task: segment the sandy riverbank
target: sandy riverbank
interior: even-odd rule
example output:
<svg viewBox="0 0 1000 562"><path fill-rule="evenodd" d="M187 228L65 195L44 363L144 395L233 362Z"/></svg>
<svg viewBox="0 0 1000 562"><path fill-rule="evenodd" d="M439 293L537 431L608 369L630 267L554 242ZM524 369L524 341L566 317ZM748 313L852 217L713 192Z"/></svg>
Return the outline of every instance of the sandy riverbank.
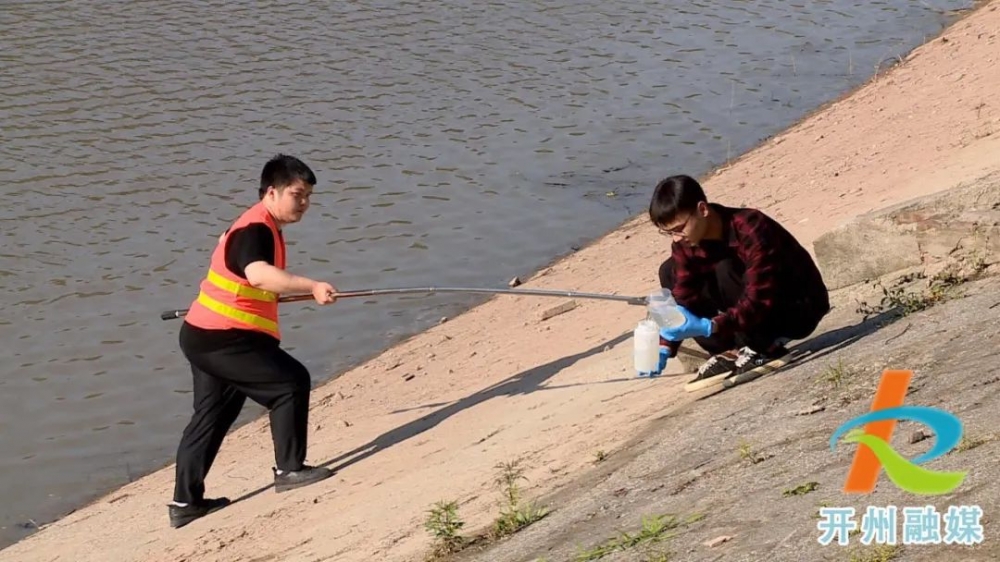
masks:
<svg viewBox="0 0 1000 562"><path fill-rule="evenodd" d="M569 312L541 322L538 313L561 302L534 298L500 297L408 341L315 391L309 461L339 467L339 475L323 484L277 496L268 488L272 454L266 419L248 425L228 437L208 483L210 492L244 500L178 531L167 528L165 503L171 498L172 467L117 490L0 553L0 560L189 560L418 560L431 542L422 527L425 510L440 499L458 499L469 527L487 524L496 514L493 465L520 457L526 467L532 496L564 486L591 466L596 450L614 450L667 408L690 399L679 389L686 377L640 380L632 378L630 331L645 311L618 303L584 302ZM710 197L723 203L756 206L779 219L807 246L819 235L857 214L949 187L997 167L1000 106L997 102L1000 12L995 1L956 24L853 95L826 108L706 180ZM528 286L642 295L656 287L656 267L668 254L667 242L640 217L529 280ZM683 171L661 169L660 176Z"/></svg>

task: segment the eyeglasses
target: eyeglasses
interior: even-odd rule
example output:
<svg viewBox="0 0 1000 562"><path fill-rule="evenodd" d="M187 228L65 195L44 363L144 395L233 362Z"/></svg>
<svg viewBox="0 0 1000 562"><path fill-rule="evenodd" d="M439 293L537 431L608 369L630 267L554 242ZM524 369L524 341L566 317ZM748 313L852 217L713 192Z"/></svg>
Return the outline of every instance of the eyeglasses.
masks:
<svg viewBox="0 0 1000 562"><path fill-rule="evenodd" d="M671 229L667 229L659 228L658 230L661 235L668 236L684 236L684 232L693 215L688 215L687 219L683 223L678 226Z"/></svg>

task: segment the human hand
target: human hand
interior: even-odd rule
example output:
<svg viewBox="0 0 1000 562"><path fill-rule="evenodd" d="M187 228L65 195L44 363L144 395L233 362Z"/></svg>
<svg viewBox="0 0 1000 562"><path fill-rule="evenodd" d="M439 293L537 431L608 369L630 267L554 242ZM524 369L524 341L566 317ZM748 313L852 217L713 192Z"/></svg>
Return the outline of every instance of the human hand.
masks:
<svg viewBox="0 0 1000 562"><path fill-rule="evenodd" d="M712 332L712 328L711 319L698 317L682 306L678 306L677 310L681 312L685 319L683 323L679 326L670 328L660 328L660 336L670 341L680 341L692 337L700 336L705 337L711 336Z"/></svg>
<svg viewBox="0 0 1000 562"><path fill-rule="evenodd" d="M337 289L329 283L321 282L315 282L312 288L312 294L315 300L318 304L323 305L334 303L336 299L334 295L337 293Z"/></svg>

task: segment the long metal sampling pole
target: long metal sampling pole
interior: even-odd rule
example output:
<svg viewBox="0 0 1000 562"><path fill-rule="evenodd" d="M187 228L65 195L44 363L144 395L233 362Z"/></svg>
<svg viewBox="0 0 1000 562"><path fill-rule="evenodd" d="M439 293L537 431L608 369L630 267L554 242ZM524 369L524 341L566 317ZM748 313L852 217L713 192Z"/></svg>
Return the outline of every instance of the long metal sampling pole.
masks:
<svg viewBox="0 0 1000 562"><path fill-rule="evenodd" d="M532 289L476 288L460 287L404 287L396 288L368 289L336 292L333 296L338 299L354 297L422 293L426 294L441 293L470 293L503 294L573 298L618 301L632 305L643 306L648 305L648 297L626 296L607 294L552 290ZM313 296L309 294L299 294L280 297L278 302L298 302L312 300ZM185 316L189 309L178 309L161 313L161 320L169 320Z"/></svg>

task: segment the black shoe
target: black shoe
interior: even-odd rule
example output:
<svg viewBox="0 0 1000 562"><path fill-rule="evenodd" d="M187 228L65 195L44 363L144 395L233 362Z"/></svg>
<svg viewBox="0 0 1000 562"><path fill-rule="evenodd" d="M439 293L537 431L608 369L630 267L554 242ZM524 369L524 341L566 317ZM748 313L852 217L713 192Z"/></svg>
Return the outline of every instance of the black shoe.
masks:
<svg viewBox="0 0 1000 562"><path fill-rule="evenodd" d="M228 498L223 497L214 499L204 499L198 502L192 503L183 507L172 504L168 505L170 524L172 528L180 528L197 519L207 515L225 507L231 503Z"/></svg>
<svg viewBox="0 0 1000 562"><path fill-rule="evenodd" d="M710 357L698 368L696 377L691 382L702 380L732 372L736 368L735 359L727 354L718 354Z"/></svg>
<svg viewBox="0 0 1000 562"><path fill-rule="evenodd" d="M336 473L330 469L318 467L303 466L301 470L285 472L279 475L275 469L274 482L276 492L282 492L305 486L311 484L324 480L332 476Z"/></svg>
<svg viewBox="0 0 1000 562"><path fill-rule="evenodd" d="M735 374L740 375L748 373L766 373L775 371L779 369L781 365L781 360L785 359L791 354L783 345L777 344L772 346L764 352L758 352L748 347L740 349L736 362Z"/></svg>

